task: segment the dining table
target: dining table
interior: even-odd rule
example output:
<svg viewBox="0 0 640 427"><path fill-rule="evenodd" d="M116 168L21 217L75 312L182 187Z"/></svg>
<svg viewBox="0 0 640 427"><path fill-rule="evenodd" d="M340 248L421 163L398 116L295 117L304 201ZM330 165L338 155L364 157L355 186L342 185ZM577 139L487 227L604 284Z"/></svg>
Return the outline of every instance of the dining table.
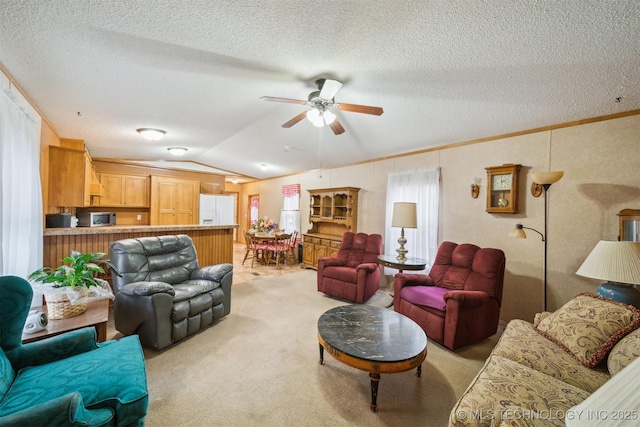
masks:
<svg viewBox="0 0 640 427"><path fill-rule="evenodd" d="M274 242L277 237L278 240L290 238L292 234L281 232L273 232L269 233L261 232L254 232L252 234L256 243L265 243Z"/></svg>
<svg viewBox="0 0 640 427"><path fill-rule="evenodd" d="M280 231L275 231L270 233L260 232L255 232L251 233L256 244L275 244L277 238L279 243L283 243L287 242L291 238L291 234ZM277 254L274 254L272 250L268 250L264 257L262 257L263 261L262 260L263 264L267 265L271 263L271 261L276 261L276 266L279 264L276 259Z"/></svg>

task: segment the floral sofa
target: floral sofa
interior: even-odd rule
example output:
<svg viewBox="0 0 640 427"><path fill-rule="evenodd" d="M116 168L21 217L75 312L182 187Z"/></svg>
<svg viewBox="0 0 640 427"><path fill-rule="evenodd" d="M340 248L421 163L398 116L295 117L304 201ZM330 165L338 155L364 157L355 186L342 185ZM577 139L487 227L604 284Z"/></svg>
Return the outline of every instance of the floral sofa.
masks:
<svg viewBox="0 0 640 427"><path fill-rule="evenodd" d="M597 399L597 390L609 381L621 381L629 375L620 372L633 362L640 354L640 310L633 307L602 298L589 292L577 296L555 312L543 312L536 315L533 324L522 320L513 320L508 323L499 341L482 368L451 411L449 426L565 426L565 419L575 418L576 413L571 410L590 396Z"/></svg>

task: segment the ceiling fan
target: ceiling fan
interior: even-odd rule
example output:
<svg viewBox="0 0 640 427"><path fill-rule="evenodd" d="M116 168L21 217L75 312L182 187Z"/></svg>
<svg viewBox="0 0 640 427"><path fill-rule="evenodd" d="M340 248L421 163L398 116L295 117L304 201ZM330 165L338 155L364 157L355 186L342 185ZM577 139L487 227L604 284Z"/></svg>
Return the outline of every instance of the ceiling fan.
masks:
<svg viewBox="0 0 640 427"><path fill-rule="evenodd" d="M310 93L307 101L287 98L264 96L260 98L271 102L277 102L292 103L309 106L312 109L301 113L282 125L283 128L289 128L299 122L306 117L317 127L321 127L326 124L330 126L335 135L340 135L346 131L335 115L331 110L336 109L343 111L360 113L380 116L383 112L382 108L378 107L354 104L336 103L334 97L344 84L336 80L328 79L319 79L315 81L319 89Z"/></svg>

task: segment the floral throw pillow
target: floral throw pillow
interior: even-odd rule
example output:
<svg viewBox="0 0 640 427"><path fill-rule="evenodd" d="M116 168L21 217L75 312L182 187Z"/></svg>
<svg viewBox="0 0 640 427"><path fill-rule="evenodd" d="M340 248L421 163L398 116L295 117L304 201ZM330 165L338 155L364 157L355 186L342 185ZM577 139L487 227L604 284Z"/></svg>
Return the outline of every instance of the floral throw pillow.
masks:
<svg viewBox="0 0 640 427"><path fill-rule="evenodd" d="M581 363L588 368L592 368L599 364L607 355L613 346L627 334L640 326L640 310L624 304L589 293L582 293L548 316L541 320L535 328L537 332L558 345L571 354Z"/></svg>
<svg viewBox="0 0 640 427"><path fill-rule="evenodd" d="M616 344L611 350L607 359L607 365L610 375L613 376L630 364L637 358L640 357L640 329L635 329Z"/></svg>

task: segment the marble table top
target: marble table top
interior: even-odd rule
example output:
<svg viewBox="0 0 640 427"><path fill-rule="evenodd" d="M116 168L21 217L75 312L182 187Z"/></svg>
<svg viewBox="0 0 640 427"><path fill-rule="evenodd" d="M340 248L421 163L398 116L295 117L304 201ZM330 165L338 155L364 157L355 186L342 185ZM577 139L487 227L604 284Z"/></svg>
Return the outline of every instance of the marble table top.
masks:
<svg viewBox="0 0 640 427"><path fill-rule="evenodd" d="M396 362L410 359L415 357L425 350L427 343L427 338L424 332L417 323L405 316L388 309L373 306L354 304L331 309L321 315L318 321L318 333L328 344L347 355L369 361L388 362Z"/></svg>

